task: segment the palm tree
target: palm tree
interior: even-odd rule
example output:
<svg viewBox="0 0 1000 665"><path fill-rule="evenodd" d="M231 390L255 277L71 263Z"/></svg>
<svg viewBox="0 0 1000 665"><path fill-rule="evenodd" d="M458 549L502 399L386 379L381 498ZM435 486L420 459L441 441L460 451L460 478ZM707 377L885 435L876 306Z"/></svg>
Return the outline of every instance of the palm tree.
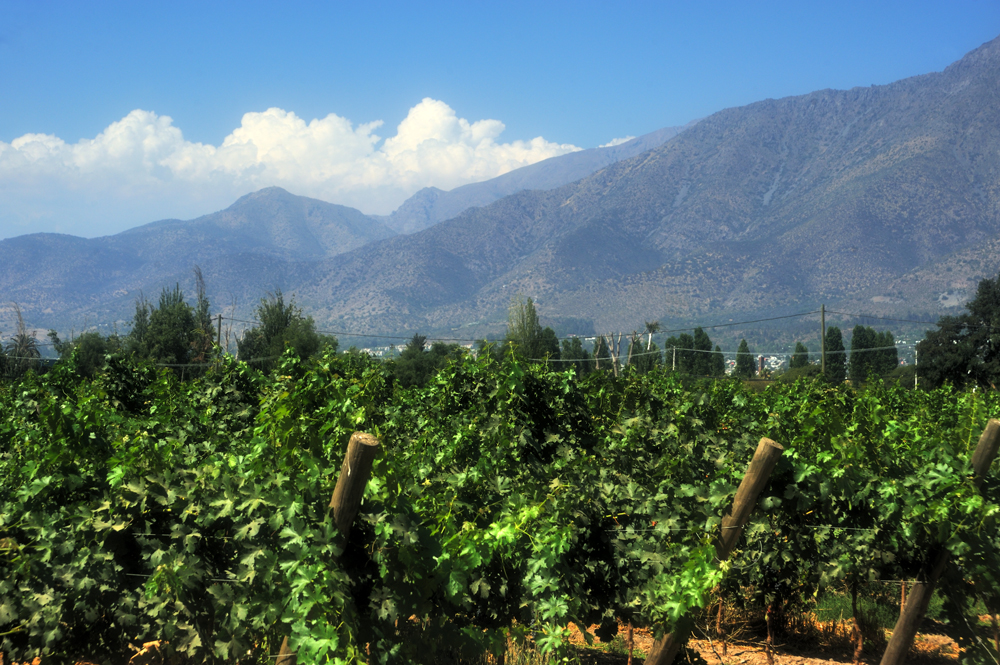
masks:
<svg viewBox="0 0 1000 665"><path fill-rule="evenodd" d="M661 328L660 322L650 322L646 321L645 324L645 331L648 335L647 352L651 349L651 341L652 335L659 331Z"/></svg>
<svg viewBox="0 0 1000 665"><path fill-rule="evenodd" d="M21 311L17 303L12 303L17 317L17 331L11 338L5 348L8 373L12 376L20 375L36 364L41 355L37 340L34 334L28 335Z"/></svg>

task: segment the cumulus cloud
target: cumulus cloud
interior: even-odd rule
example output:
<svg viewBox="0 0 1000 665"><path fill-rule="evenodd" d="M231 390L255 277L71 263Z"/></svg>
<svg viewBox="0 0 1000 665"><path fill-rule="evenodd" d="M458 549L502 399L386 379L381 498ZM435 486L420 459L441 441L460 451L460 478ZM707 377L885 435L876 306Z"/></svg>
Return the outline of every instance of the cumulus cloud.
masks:
<svg viewBox="0 0 1000 665"><path fill-rule="evenodd" d="M617 138L613 139L607 143L597 146L601 148L617 146L627 142L635 138L635 136L625 136L627 137Z"/></svg>
<svg viewBox="0 0 1000 665"><path fill-rule="evenodd" d="M549 142L542 138L501 142L504 124L497 120L467 121L444 102L426 98L410 110L393 135L383 140L376 132L383 124L380 120L356 125L335 114L307 122L291 111L275 108L244 114L241 124L217 146L187 141L170 117L136 109L95 137L70 144L52 134L26 134L0 146L0 237L39 230L62 230L88 236L115 231L166 216L182 217L221 208L240 195L275 184L296 193L360 208L366 213L387 214L420 188L433 185L445 190L496 176L543 159L579 150L576 146ZM78 226L113 217L140 214L145 210L146 217L122 219L100 228L83 229Z"/></svg>

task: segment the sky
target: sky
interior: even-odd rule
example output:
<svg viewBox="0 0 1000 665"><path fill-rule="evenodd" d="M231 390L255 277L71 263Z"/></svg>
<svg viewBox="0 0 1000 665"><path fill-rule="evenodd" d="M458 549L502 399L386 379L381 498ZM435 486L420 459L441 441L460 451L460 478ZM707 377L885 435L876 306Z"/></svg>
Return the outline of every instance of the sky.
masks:
<svg viewBox="0 0 1000 665"><path fill-rule="evenodd" d="M58 2L46 0L0 0L0 239L40 231L95 237L166 218L189 219L221 209L245 194L270 185L375 214L387 214L421 187L453 188L574 150L592 148L699 118L729 107L821 89L872 85L939 70L1000 33L1000 1L950 2L602 2L405 3L259 2Z"/></svg>

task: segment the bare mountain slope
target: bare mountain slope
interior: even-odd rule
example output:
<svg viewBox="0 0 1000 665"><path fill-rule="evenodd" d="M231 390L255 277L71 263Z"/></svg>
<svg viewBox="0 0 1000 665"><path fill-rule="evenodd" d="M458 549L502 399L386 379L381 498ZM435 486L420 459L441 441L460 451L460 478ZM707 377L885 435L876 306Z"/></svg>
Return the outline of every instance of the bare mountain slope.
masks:
<svg viewBox="0 0 1000 665"><path fill-rule="evenodd" d="M437 223L457 216L469 208L487 205L506 196L525 190L549 190L581 179L608 165L631 157L661 145L698 122L694 121L683 126L663 128L615 146L590 149L550 158L482 182L469 184L447 191L432 187L422 189L409 198L393 213L383 218L388 225L399 233L414 233Z"/></svg>
<svg viewBox="0 0 1000 665"><path fill-rule="evenodd" d="M139 292L155 298L162 286L178 281L189 284L193 265L201 265L216 298L228 301L231 294L251 303L267 291L304 279L299 262L326 258L394 234L384 224L350 208L290 194L281 188L270 188L244 196L227 209L188 221L166 220L141 226L113 236L89 239L56 234L33 234L0 241L0 291L5 302L17 301L35 326L81 325L85 320L104 323L127 317Z"/></svg>
<svg viewBox="0 0 1000 665"><path fill-rule="evenodd" d="M869 303L869 311L908 311L913 302L895 302L884 293L897 278L1000 234L1000 40L993 40L943 71L880 86L842 91L828 90L721 111L655 149L612 165L580 181L548 192L521 192L411 236L389 239L328 260L303 291L314 303L324 303L326 317L365 330L454 328L500 321L510 295L518 291L537 297L548 317L589 318L598 329L630 327L658 318L726 317L838 302Z"/></svg>

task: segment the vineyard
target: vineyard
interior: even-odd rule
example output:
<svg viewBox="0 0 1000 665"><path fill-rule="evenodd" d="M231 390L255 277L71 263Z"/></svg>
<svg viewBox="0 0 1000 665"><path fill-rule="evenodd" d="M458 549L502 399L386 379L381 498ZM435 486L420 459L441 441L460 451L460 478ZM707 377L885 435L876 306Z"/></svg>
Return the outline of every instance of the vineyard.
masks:
<svg viewBox="0 0 1000 665"><path fill-rule="evenodd" d="M995 645L979 636L975 606L1000 611L1000 462L974 484L971 457L989 418L1000 416L999 394L987 391L913 391L874 382L862 390L815 381L751 391L736 379L696 383L667 372L575 375L488 354L451 363L423 387L402 389L385 366L363 354L327 353L305 362L288 353L269 375L225 357L197 379L183 382L168 370L115 357L93 378L80 378L70 358L44 374L0 385L0 650L9 658L125 662L132 644L161 639L187 662L273 663L285 638L299 662L434 663L498 661L509 641L527 642L552 661L571 657L570 626L598 626L597 637L610 641L621 621L665 635L718 598L766 611L769 624L831 590L853 597L873 582L916 579L935 556L951 555L942 573L943 611L967 662L997 662ZM723 521L762 436L784 448L731 557L720 565L715 556ZM351 435L367 431L380 441L362 504L350 530L338 530L328 507Z"/></svg>

